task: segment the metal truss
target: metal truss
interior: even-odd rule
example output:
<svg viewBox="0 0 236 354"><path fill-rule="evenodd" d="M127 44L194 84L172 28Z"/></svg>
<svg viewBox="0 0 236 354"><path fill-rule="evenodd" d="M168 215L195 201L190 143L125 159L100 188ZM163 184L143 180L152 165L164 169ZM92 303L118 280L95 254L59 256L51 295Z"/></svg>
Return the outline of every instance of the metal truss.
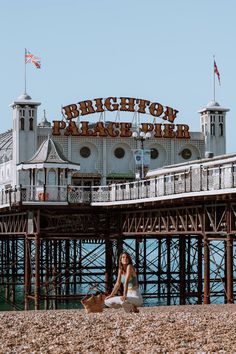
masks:
<svg viewBox="0 0 236 354"><path fill-rule="evenodd" d="M66 307L80 307L80 299L89 291L90 287L96 285L101 291L105 291L106 286L105 241L98 242L97 239L85 240L54 240L40 239L40 247L37 246L37 240L29 239L28 241L28 258L26 255L26 262L28 262L28 271L26 274L27 294L25 298L25 308L30 308L32 300L36 309L43 308L47 309L51 308Z"/></svg>
<svg viewBox="0 0 236 354"><path fill-rule="evenodd" d="M11 310L9 309L22 310L24 307L24 244L24 240L21 238L17 238L13 236L8 239L0 240L0 301L1 303L5 303L5 309Z"/></svg>
<svg viewBox="0 0 236 354"><path fill-rule="evenodd" d="M192 303L202 303L202 276L199 277L198 265L202 263L201 243L201 238L197 237L170 237L148 238L144 237L142 238L124 240L124 250L131 254L135 262L135 266L143 293L149 304L160 304L164 305Z"/></svg>
<svg viewBox="0 0 236 354"><path fill-rule="evenodd" d="M197 234L202 235L203 230L202 213L202 206L186 207L178 207L172 208L154 209L147 211L139 210L141 211L128 212L124 213L123 216L122 231L124 236L141 235L166 235L187 234L185 233L193 234Z"/></svg>
<svg viewBox="0 0 236 354"><path fill-rule="evenodd" d="M22 212L24 213L11 213L3 215L0 214L0 235L6 235L23 234L27 233L28 221L26 212Z"/></svg>
<svg viewBox="0 0 236 354"><path fill-rule="evenodd" d="M123 250L129 252L133 259L146 303L151 304L185 304L226 302L233 303L236 293L236 251L235 247L236 233L236 202L224 201L219 202L215 201L186 205L173 204L168 207L162 207L155 205L136 208L115 208L108 210L84 207L70 209L60 209L50 208L8 211L10 213L0 214L0 301L16 309L43 309L66 307L79 307L81 298L88 292L90 287L97 283L100 290L109 292L116 280L118 257Z"/></svg>

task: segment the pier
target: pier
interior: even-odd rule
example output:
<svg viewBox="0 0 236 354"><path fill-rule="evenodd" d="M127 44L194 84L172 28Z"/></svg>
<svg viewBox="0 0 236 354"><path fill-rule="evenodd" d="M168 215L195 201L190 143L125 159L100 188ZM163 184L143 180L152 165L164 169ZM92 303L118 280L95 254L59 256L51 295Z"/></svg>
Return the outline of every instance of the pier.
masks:
<svg viewBox="0 0 236 354"><path fill-rule="evenodd" d="M108 186L84 187L68 186L19 186L14 189L2 191L0 195L0 278L1 302L16 309L44 309L64 307L81 299L93 284L97 283L100 289L107 292L111 290L116 275L118 255L124 250L132 255L144 297L155 304L186 304L233 303L235 294L235 276L236 194L236 155L225 156L172 166L149 173L146 179L123 184L112 184Z"/></svg>

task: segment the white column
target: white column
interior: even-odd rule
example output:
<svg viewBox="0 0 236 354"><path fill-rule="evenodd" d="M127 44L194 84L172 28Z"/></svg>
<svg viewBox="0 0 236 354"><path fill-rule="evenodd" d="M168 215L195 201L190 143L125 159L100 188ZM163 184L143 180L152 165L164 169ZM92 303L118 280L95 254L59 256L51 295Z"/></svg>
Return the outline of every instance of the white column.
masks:
<svg viewBox="0 0 236 354"><path fill-rule="evenodd" d="M102 176L101 185L106 185L107 171L107 151L106 142L106 138L102 138Z"/></svg>

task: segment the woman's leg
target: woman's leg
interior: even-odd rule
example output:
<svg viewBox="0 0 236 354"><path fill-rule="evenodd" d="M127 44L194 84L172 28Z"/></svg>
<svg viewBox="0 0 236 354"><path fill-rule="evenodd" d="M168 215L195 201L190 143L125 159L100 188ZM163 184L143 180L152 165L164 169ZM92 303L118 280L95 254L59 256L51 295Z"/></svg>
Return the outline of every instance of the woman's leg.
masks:
<svg viewBox="0 0 236 354"><path fill-rule="evenodd" d="M126 300L122 303L122 306L125 311L126 312L130 313L135 312L133 313L138 313L139 311L137 307L141 306L143 302L142 296L139 290L140 289L134 289L132 290L128 290L127 296Z"/></svg>
<svg viewBox="0 0 236 354"><path fill-rule="evenodd" d="M112 298L106 299L105 300L105 305L109 307L109 308L113 308L117 309L121 307L127 312L139 312L137 308L138 307L142 305L143 301L142 296L138 288L133 290L128 290L127 297L125 301L122 301L120 296L110 297Z"/></svg>
<svg viewBox="0 0 236 354"><path fill-rule="evenodd" d="M128 290L127 296L127 300L126 301L130 303L136 307L138 307L142 305L143 303L143 299L141 294L139 290L140 289L136 289L132 290Z"/></svg>
<svg viewBox="0 0 236 354"><path fill-rule="evenodd" d="M122 306L122 302L120 296L115 296L108 299L105 299L105 305L109 307L109 308L113 308L117 309L121 307Z"/></svg>

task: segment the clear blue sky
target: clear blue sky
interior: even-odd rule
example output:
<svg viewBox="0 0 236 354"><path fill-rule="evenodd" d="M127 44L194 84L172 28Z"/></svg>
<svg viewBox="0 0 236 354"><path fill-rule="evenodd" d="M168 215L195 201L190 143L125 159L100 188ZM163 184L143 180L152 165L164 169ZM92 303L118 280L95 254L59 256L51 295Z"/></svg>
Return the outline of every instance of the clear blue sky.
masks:
<svg viewBox="0 0 236 354"><path fill-rule="evenodd" d="M235 92L236 72L236 48L235 44L236 32L236 0L230 0L99 0L42 0L38 2L26 0L0 0L1 23L0 21L1 45L0 65L1 69L1 100L0 111L2 132L12 127L12 117L9 104L24 91L24 47L41 58L42 66L40 71L31 64L27 64L27 91L33 99L42 102L39 111L39 119L46 109L48 120L61 119L61 106L87 99L92 99L97 97L124 96L148 99L178 109L179 113L175 123L187 123L192 131L199 131L200 127L198 110L206 105L213 97L213 54L220 72L222 85L216 84L216 99L221 105L230 109L227 118L227 152L236 152L235 134L236 128L236 96Z"/></svg>

